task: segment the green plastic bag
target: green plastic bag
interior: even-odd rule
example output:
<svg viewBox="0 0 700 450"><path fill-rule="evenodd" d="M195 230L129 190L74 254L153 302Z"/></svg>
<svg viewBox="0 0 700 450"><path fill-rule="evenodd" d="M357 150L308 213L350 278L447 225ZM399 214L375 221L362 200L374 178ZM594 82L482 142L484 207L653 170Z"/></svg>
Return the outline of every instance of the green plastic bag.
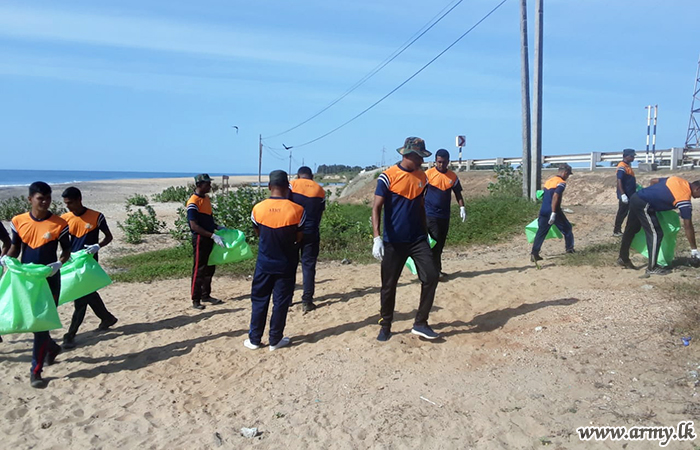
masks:
<svg viewBox="0 0 700 450"><path fill-rule="evenodd" d="M221 237L225 245L225 248L215 244L209 256L208 265L219 265L228 263L239 262L244 260L251 259L253 255L251 250L245 239L245 235L242 231L234 229L223 229L215 231L215 234Z"/></svg>
<svg viewBox="0 0 700 450"><path fill-rule="evenodd" d="M7 269L0 281L0 334L8 334L47 331L62 327L53 297L46 278L51 272L51 268L40 264L22 264L17 259L9 257L5 259Z"/></svg>
<svg viewBox="0 0 700 450"><path fill-rule="evenodd" d="M94 255L90 254L85 250L81 250L71 254L70 260L61 267L61 288L59 300L60 305L76 300L105 287L113 282L108 275L94 258Z"/></svg>
<svg viewBox="0 0 700 450"><path fill-rule="evenodd" d="M674 210L655 212L663 232L663 236L657 260L658 265L664 267L669 266L674 258L677 234L681 227L680 219L678 213ZM647 258L649 253L647 248L645 231L642 229L634 236L631 247Z"/></svg>
<svg viewBox="0 0 700 450"><path fill-rule="evenodd" d="M405 265L410 271L413 275L417 275L417 271L414 260L409 256L405 264ZM433 236L428 235L430 248L431 247L432 248L436 245L436 241L431 237Z"/></svg>
<svg viewBox="0 0 700 450"><path fill-rule="evenodd" d="M537 190L536 193L536 199L539 201L541 201L544 195L544 190Z"/></svg>
<svg viewBox="0 0 700 450"><path fill-rule="evenodd" d="M535 219L529 224L525 227L525 231L528 243L533 243L538 229L539 228L538 219ZM544 239L557 238L561 239L563 236L559 229L553 223L549 231Z"/></svg>

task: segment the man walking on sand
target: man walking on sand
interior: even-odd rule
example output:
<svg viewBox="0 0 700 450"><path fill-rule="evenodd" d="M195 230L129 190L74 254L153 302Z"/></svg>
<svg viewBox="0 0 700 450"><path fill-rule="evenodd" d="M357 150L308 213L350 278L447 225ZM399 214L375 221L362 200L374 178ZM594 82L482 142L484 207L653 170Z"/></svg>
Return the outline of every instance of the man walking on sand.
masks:
<svg viewBox="0 0 700 450"><path fill-rule="evenodd" d="M614 225L613 237L622 237L622 223L628 215L629 209L629 200L636 191L636 180L634 172L631 167L631 163L634 161L636 154L633 149L625 149L623 152L623 160L617 165L616 175L617 195L619 203Z"/></svg>
<svg viewBox="0 0 700 450"><path fill-rule="evenodd" d="M466 221L467 215L462 194L462 188L458 177L453 171L449 170L450 156L446 149L439 149L435 155L435 167L428 169L426 173L428 184L425 195L425 204L427 227L431 236L436 242L431 252L442 281L447 275L442 270L441 257L449 229L451 196L453 192L460 209L459 213L462 222Z"/></svg>
<svg viewBox="0 0 700 450"><path fill-rule="evenodd" d="M291 182L291 200L295 203L301 205L304 209L306 217L303 229L303 237L300 247L301 261L303 280L302 311L307 313L317 308L313 301L315 289L315 279L317 258L319 253L320 236L319 227L322 215L325 208L325 191L319 184L314 181L311 169L305 165L298 169L297 178Z"/></svg>
<svg viewBox="0 0 700 450"><path fill-rule="evenodd" d="M663 235L656 213L658 211L666 211L677 208L683 221L685 233L691 248L691 258L700 258L700 254L697 249L694 228L692 221L692 209L691 198L700 198L700 180L691 183L684 179L676 176L666 178L659 178L651 180L651 185L635 193L630 200L630 210L622 240L617 264L625 268L635 268L629 258L629 251L634 236L643 228L646 236L648 255L648 266L646 270L646 275L664 275L670 273L669 269L656 265Z"/></svg>
<svg viewBox="0 0 700 450"><path fill-rule="evenodd" d="M402 157L401 162L383 172L378 178L372 211L372 219L374 239L372 256L381 261L380 330L377 340L386 341L390 339L395 304L397 284L403 267L409 255L414 260L421 283L421 289L419 306L411 333L427 339L435 339L440 336L428 325L428 317L433 304L438 281L438 270L434 263L428 239L424 201L424 192L428 183L427 177L421 168L424 158L432 154L426 150L424 140L416 137L409 137L397 151ZM380 234L382 208L384 212L384 234Z"/></svg>
<svg viewBox="0 0 700 450"><path fill-rule="evenodd" d="M208 265L208 259L214 244L224 247L223 238L213 233L221 227L216 225L213 216L213 211L210 198L206 194L211 191L211 179L208 174L200 174L195 176L195 189L194 193L187 202L187 218L192 234L193 256L193 269L191 287L192 308L200 310L206 309L201 302L205 301L215 305L222 303L221 300L211 297L211 283L216 267Z"/></svg>
<svg viewBox="0 0 700 450"><path fill-rule="evenodd" d="M566 253L574 253L574 237L571 224L566 217L561 208L563 194L566 187L566 181L572 173L572 167L565 163L559 166L558 174L547 180L543 187L544 193L538 221L538 229L533 244L531 252L531 261L535 262L543 260L539 253L542 245L552 225L556 226L564 236Z"/></svg>

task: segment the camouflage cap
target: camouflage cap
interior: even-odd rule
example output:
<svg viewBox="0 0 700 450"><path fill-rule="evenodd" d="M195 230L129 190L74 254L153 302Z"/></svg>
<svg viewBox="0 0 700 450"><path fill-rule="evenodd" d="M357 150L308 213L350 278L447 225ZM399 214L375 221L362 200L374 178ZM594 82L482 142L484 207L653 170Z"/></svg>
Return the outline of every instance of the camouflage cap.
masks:
<svg viewBox="0 0 700 450"><path fill-rule="evenodd" d="M205 173L201 174L199 174L194 177L195 183L206 182L210 182L212 181L209 175Z"/></svg>
<svg viewBox="0 0 700 450"><path fill-rule="evenodd" d="M397 152L402 155L407 155L414 152L424 158L431 156L431 152L426 150L425 143L423 139L416 137L407 137L403 147L397 149Z"/></svg>

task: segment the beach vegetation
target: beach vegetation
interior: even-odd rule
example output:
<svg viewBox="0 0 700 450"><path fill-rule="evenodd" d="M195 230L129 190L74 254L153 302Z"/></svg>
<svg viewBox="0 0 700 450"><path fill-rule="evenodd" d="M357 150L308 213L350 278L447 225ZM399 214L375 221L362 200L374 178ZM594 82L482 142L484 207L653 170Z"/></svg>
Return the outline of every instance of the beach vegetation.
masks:
<svg viewBox="0 0 700 450"><path fill-rule="evenodd" d="M522 168L515 169L509 164L503 165L495 165L493 168L495 182L490 182L487 187L488 190L491 195L499 196L520 197L522 196L522 187L523 179Z"/></svg>
<svg viewBox="0 0 700 450"><path fill-rule="evenodd" d="M14 216L28 212L30 209L30 204L26 197L14 196L1 201L0 202L0 220L10 221ZM55 214L61 215L67 212L67 210L62 202L53 200L50 207L50 211Z"/></svg>
<svg viewBox="0 0 700 450"><path fill-rule="evenodd" d="M138 206L143 207L148 205L148 197L144 195L140 194L133 194L133 195L126 198L126 205L129 206Z"/></svg>
<svg viewBox="0 0 700 450"><path fill-rule="evenodd" d="M165 189L160 193L156 194L151 197L154 202L173 202L185 204L194 192L194 184L189 184L185 186L170 186Z"/></svg>
<svg viewBox="0 0 700 450"><path fill-rule="evenodd" d="M126 242L132 244L137 244L141 242L144 234L159 234L166 226L165 222L158 220L156 213L152 206L148 205L142 208L133 209L131 205L127 205L126 209L127 213L127 219L122 223L118 221L117 226L124 232Z"/></svg>
<svg viewBox="0 0 700 450"><path fill-rule="evenodd" d="M212 203L216 223L230 229L236 229L242 231L245 235L248 243L257 243L257 238L254 232L251 217L252 208L257 203L268 197L268 190L261 190L251 187L241 187L234 190L230 190L226 192L220 192L213 196Z"/></svg>

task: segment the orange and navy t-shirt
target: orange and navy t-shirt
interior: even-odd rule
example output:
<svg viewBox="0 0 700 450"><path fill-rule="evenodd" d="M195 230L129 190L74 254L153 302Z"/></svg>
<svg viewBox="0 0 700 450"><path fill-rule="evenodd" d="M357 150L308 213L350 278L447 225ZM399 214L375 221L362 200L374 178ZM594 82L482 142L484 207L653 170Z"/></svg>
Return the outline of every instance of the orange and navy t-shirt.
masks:
<svg viewBox="0 0 700 450"><path fill-rule="evenodd" d="M99 242L99 232L107 233L109 230L106 220L103 214L89 208L85 208L81 214L77 215L71 212L66 213L61 216L68 224L71 243L71 251L76 252L85 248L85 246L96 244ZM98 254L95 254L96 259Z"/></svg>
<svg viewBox="0 0 700 450"><path fill-rule="evenodd" d="M619 199L623 193L630 197L636 192L636 178L634 172L630 166L630 165L623 161L621 161L617 166L617 172L616 170L617 179L621 180L623 189L621 193L618 187L617 194Z"/></svg>
<svg viewBox="0 0 700 450"><path fill-rule="evenodd" d="M425 171L428 181L428 183L425 195L425 208L427 216L445 219L450 218L450 205L452 192L459 193L463 190L456 174L452 171L448 169L445 173L440 172L437 168L433 167Z"/></svg>
<svg viewBox="0 0 700 450"><path fill-rule="evenodd" d="M277 197L271 197L256 204L253 208L251 218L255 228L259 230L258 256L256 266L256 271L269 274L277 274L290 275L296 272L299 252L296 242L297 232L303 229L305 218L304 208L288 199Z"/></svg>
<svg viewBox="0 0 700 450"><path fill-rule="evenodd" d="M658 211L665 211L678 208L681 218L686 219L691 219L692 215L692 203L691 205L692 192L690 182L682 178L676 176L672 176L667 178L660 178L658 183L652 185L637 192L638 197L648 203L653 210Z"/></svg>
<svg viewBox="0 0 700 450"><path fill-rule="evenodd" d="M11 221L12 245L21 245L21 255L20 262L25 263L48 264L58 261L57 252L59 243L66 246L70 246L69 235L69 228L67 222L57 215L50 213L45 219L38 220L30 212L14 216Z"/></svg>
<svg viewBox="0 0 700 450"><path fill-rule="evenodd" d="M194 221L208 232L213 232L217 229L213 216L213 211L210 198L205 195L199 195L195 192L189 199L186 204L188 221Z"/></svg>
<svg viewBox="0 0 700 450"><path fill-rule="evenodd" d="M399 164L389 168L380 175L378 179L375 195L385 197L384 210L384 240L393 243L413 243L426 238L427 234L423 219L423 195L428 183L425 173L420 169L409 172Z"/></svg>
<svg viewBox="0 0 700 450"><path fill-rule="evenodd" d="M542 200L542 205L540 211L540 215L550 215L552 211L551 208L553 195L556 193L560 195L560 200L566 187L566 181L559 176L553 176L546 181L543 187L544 194ZM560 201L556 213L561 211L561 199Z"/></svg>
<svg viewBox="0 0 700 450"><path fill-rule="evenodd" d="M303 234L313 234L318 233L322 214L325 209L325 191L319 184L310 179L299 178L292 181L290 185L291 191L291 200L295 203L301 205L305 210L306 218L303 229Z"/></svg>

